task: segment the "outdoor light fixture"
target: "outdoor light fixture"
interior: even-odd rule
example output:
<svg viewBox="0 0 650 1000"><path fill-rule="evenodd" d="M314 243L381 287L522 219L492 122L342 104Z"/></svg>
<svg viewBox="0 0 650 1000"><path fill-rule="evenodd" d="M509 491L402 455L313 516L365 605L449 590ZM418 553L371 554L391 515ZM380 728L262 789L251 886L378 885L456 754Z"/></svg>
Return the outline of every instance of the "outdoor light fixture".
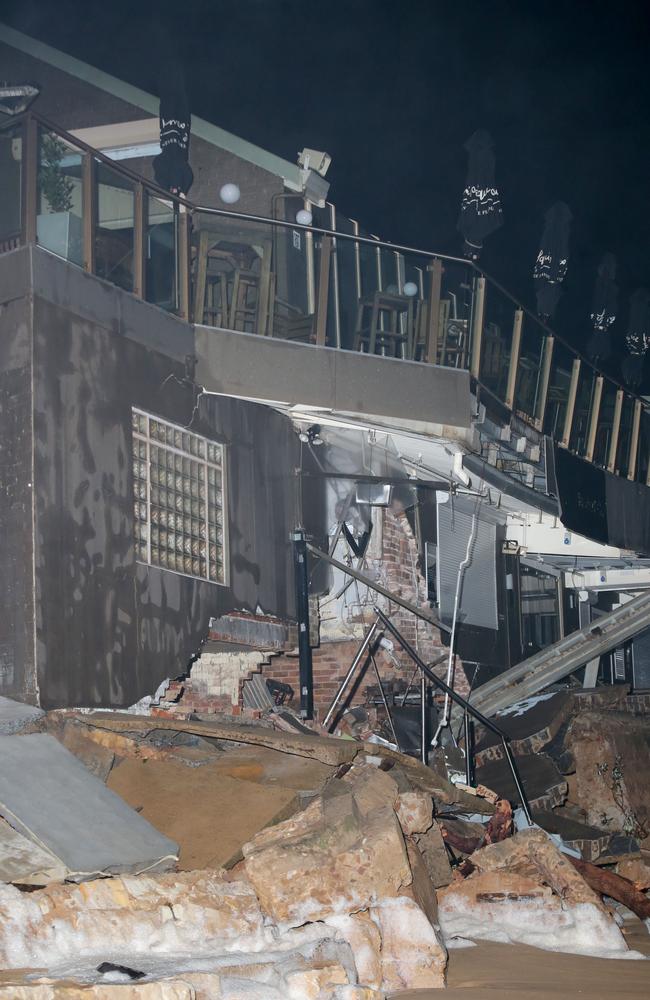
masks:
<svg viewBox="0 0 650 1000"><path fill-rule="evenodd" d="M301 430L299 434L299 438L301 442L306 443L312 446L321 446L324 442L320 434L321 428L319 424L313 424L305 430Z"/></svg>
<svg viewBox="0 0 650 1000"><path fill-rule="evenodd" d="M313 218L312 213L308 210L303 208L296 213L296 222L299 224L309 226L312 224Z"/></svg>
<svg viewBox="0 0 650 1000"><path fill-rule="evenodd" d="M233 183L226 183L221 188L219 194L222 201L227 204L233 204L240 200L241 193L239 187Z"/></svg>
<svg viewBox="0 0 650 1000"><path fill-rule="evenodd" d="M406 296L411 297L417 295L418 291L418 285L414 282L406 282L403 288L403 291Z"/></svg>
<svg viewBox="0 0 650 1000"><path fill-rule="evenodd" d="M323 179L331 163L331 157L328 153L308 148L304 148L298 155L298 163L301 168L301 179L305 199L320 207L325 206L330 184Z"/></svg>
<svg viewBox="0 0 650 1000"><path fill-rule="evenodd" d="M0 113L13 116L24 112L40 93L40 88L28 84L20 85L12 85L4 83L0 85Z"/></svg>

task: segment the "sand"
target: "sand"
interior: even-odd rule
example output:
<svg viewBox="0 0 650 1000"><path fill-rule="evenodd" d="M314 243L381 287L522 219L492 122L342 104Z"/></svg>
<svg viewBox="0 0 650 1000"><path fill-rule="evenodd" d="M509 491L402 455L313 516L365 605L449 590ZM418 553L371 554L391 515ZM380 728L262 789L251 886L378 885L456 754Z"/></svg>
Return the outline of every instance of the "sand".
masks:
<svg viewBox="0 0 650 1000"><path fill-rule="evenodd" d="M394 1000L487 1000L505 997L514 1000L574 1000L577 996L590 1000L646 1000L650 997L650 935L640 922L636 921L623 929L630 948L649 956L647 961L597 959L567 954L552 953L526 946L482 942L471 948L451 950L448 972L448 988L444 991L423 990L402 992L394 995Z"/></svg>

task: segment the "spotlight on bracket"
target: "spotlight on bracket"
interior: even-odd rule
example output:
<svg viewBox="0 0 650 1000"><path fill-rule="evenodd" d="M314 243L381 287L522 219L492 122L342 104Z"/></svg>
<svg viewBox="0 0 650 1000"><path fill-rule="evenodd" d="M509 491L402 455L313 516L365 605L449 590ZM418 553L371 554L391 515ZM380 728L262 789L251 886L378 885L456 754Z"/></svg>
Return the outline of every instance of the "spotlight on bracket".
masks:
<svg viewBox="0 0 650 1000"><path fill-rule="evenodd" d="M301 430L299 434L299 438L301 442L306 443L312 446L321 446L324 442L320 434L321 428L319 424L313 424L305 430Z"/></svg>

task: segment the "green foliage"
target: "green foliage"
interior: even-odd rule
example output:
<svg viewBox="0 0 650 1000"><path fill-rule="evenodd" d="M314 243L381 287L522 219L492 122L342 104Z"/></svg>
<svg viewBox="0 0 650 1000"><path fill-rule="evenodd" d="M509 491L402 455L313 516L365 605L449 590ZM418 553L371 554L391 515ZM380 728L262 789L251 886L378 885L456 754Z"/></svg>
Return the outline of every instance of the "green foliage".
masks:
<svg viewBox="0 0 650 1000"><path fill-rule="evenodd" d="M61 162L66 151L65 145L57 136L47 133L42 136L41 145L39 171L39 180L41 192L53 213L70 211L72 207L72 201L73 181L61 171Z"/></svg>

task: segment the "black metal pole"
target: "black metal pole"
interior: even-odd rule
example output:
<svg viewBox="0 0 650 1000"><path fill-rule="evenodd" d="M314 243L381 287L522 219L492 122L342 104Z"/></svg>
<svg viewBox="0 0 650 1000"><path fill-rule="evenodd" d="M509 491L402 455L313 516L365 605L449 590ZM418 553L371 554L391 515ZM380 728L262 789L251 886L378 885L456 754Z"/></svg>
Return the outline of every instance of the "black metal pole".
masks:
<svg viewBox="0 0 650 1000"><path fill-rule="evenodd" d="M465 744L466 766L466 782L469 786L473 786L475 777L474 758L474 743L473 722L467 710L464 714L464 730Z"/></svg>
<svg viewBox="0 0 650 1000"><path fill-rule="evenodd" d="M503 743L504 750L525 815L529 823L533 823L529 804L521 780L516 763L508 743L508 736L496 725L433 673L421 659L416 652L393 624L376 605L374 611L387 630L393 635L420 670L434 685L445 692L470 715L491 731L500 737Z"/></svg>
<svg viewBox="0 0 650 1000"><path fill-rule="evenodd" d="M300 717L309 720L313 719L313 679L312 652L310 642L309 607L309 584L307 564L307 549L304 531L298 530L290 535L293 542L296 613L298 628L299 663L300 703Z"/></svg>

